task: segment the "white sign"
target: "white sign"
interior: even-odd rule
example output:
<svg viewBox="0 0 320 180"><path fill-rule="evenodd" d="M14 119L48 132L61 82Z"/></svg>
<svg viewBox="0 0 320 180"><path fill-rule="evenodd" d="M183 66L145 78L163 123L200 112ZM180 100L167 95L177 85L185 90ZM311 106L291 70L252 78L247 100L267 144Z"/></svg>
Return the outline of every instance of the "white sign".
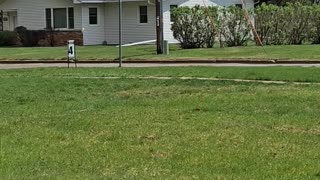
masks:
<svg viewBox="0 0 320 180"><path fill-rule="evenodd" d="M69 40L68 43L68 57L71 58L75 58L75 47L74 40Z"/></svg>

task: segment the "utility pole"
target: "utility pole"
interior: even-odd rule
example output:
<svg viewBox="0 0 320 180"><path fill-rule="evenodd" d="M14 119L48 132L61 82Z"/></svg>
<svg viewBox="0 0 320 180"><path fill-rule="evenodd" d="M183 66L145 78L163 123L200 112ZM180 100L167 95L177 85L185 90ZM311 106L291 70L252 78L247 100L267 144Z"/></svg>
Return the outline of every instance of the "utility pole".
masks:
<svg viewBox="0 0 320 180"><path fill-rule="evenodd" d="M1 22L1 26L0 29L1 27L1 32L4 31L3 18L3 10L0 11L0 17L1 21L0 24Z"/></svg>
<svg viewBox="0 0 320 180"><path fill-rule="evenodd" d="M122 0L118 0L119 12L119 67L122 67Z"/></svg>
<svg viewBox="0 0 320 180"><path fill-rule="evenodd" d="M156 0L156 24L157 48L157 54L163 54L164 47L164 42L163 25L163 7L162 9L163 4L163 0Z"/></svg>

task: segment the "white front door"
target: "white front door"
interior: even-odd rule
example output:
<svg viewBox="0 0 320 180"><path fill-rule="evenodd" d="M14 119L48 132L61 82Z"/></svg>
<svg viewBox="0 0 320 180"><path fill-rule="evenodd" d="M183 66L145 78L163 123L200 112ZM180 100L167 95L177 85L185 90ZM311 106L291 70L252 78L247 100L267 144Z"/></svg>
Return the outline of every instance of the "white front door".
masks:
<svg viewBox="0 0 320 180"><path fill-rule="evenodd" d="M12 31L16 28L18 23L17 20L17 12L9 12L8 14L9 26L9 30Z"/></svg>

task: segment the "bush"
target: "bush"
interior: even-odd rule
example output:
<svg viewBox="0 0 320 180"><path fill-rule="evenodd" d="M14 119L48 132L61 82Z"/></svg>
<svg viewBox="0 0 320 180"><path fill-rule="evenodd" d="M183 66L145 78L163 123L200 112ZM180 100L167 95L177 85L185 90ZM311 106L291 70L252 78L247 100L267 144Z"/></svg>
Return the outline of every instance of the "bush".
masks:
<svg viewBox="0 0 320 180"><path fill-rule="evenodd" d="M21 42L23 46L29 47L38 46L39 41L42 39L46 38L46 31L44 30L26 30L28 29L22 26L21 26L19 27L18 27L14 30L17 32Z"/></svg>
<svg viewBox="0 0 320 180"><path fill-rule="evenodd" d="M211 20L212 21L217 22L218 13L218 9L215 7L203 8L205 7L196 6L191 8L189 7L181 7L174 9L172 13L173 19L172 29L174 38L180 42L181 47L185 49L196 48L205 48L203 47L209 48L213 47L218 28L217 24L212 24Z"/></svg>
<svg viewBox="0 0 320 180"><path fill-rule="evenodd" d="M302 44L307 38L311 28L310 23L312 12L312 6L307 5L303 5L300 3L297 3L293 4L288 4L287 8L289 9L289 18L290 16L292 22L288 23L288 44Z"/></svg>
<svg viewBox="0 0 320 180"><path fill-rule="evenodd" d="M275 40L271 38L276 37L275 34L280 32L280 34L283 32L283 28L279 28L279 22L278 22L281 18L279 19L280 12L278 11L280 10L279 6L262 4L262 5L257 8L256 7L255 14L256 19L255 23L257 30L263 44L277 44L279 43ZM283 27L287 25L284 23L282 23Z"/></svg>
<svg viewBox="0 0 320 180"><path fill-rule="evenodd" d="M231 7L224 8L222 9L221 14L219 19L220 25L220 32L225 44L229 47L234 46L241 46L246 45L248 41L252 40L252 37L250 24L247 19L245 13L242 9L235 6L229 6ZM250 16L253 13L249 12Z"/></svg>
<svg viewBox="0 0 320 180"><path fill-rule="evenodd" d="M320 6L318 5L314 5L312 8L312 14L310 20L310 26L311 26L308 38L314 44L320 44Z"/></svg>
<svg viewBox="0 0 320 180"><path fill-rule="evenodd" d="M273 5L269 5L263 4L257 8L255 13L256 17L256 25L257 31L264 44L269 45L274 44L272 45L277 45L288 44L289 42L288 38L289 34L289 30L288 28L292 18L290 17L291 11L292 9L288 7L281 7Z"/></svg>
<svg viewBox="0 0 320 180"><path fill-rule="evenodd" d="M311 26L314 26L312 22L315 15L315 8L317 5L312 6L308 5L304 5L300 3L296 3L292 4L288 4L285 6L281 7L273 5L269 5L263 4L256 9L256 27L259 34L264 44L282 45L285 44L301 44L305 41L310 37L311 30L317 31ZM318 21L315 18L314 21Z"/></svg>
<svg viewBox="0 0 320 180"><path fill-rule="evenodd" d="M11 46L16 45L17 38L17 34L15 32L7 31L2 31L4 32L0 32L0 46Z"/></svg>
<svg viewBox="0 0 320 180"><path fill-rule="evenodd" d="M182 7L175 9L173 13L174 21L172 28L175 37L180 43L182 48L193 48L212 47L219 30L220 33L220 40L227 46L242 46L247 44L252 38L252 30L243 10L234 6L218 9L214 7L210 7L207 9L199 6L193 7L195 8ZM283 6L270 5L262 4L255 9L255 23L258 34L261 39L263 44L267 45L302 44L309 41L315 44L320 44L320 5L308 3L304 0L300 0L293 3L288 3ZM253 18L253 12L249 12L249 16ZM211 18L214 24L211 24Z"/></svg>

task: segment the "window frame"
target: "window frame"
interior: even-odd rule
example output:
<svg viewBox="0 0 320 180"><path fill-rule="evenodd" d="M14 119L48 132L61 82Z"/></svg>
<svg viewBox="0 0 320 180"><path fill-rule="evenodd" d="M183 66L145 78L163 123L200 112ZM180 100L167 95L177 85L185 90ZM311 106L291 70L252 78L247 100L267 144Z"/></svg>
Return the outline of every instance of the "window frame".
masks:
<svg viewBox="0 0 320 180"><path fill-rule="evenodd" d="M53 20L52 15L52 8L45 8L45 29L53 29L52 23L53 25L52 20L53 22L52 18ZM49 16L51 17L48 17Z"/></svg>
<svg viewBox="0 0 320 180"><path fill-rule="evenodd" d="M75 29L75 17L74 8L72 7L68 7L67 10L67 14L68 22L67 20L68 24L68 29ZM70 21L71 23L70 19L72 19L72 23L73 21L72 26L71 28L71 24ZM70 15L70 11L72 8L72 12Z"/></svg>
<svg viewBox="0 0 320 180"><path fill-rule="evenodd" d="M89 26L99 26L99 8L97 7L88 7L88 22ZM90 14L90 9L96 9L96 24L91 24L90 21L90 17L91 19Z"/></svg>
<svg viewBox="0 0 320 180"><path fill-rule="evenodd" d="M242 9L244 8L243 4L235 4L235 7Z"/></svg>
<svg viewBox="0 0 320 180"><path fill-rule="evenodd" d="M148 6L146 5L139 5L138 8L138 24L142 25L147 24L149 24L149 15L148 17L149 13ZM141 9L142 7L146 7L146 14L141 14ZM146 22L141 22L142 19L141 16L146 16Z"/></svg>
<svg viewBox="0 0 320 180"><path fill-rule="evenodd" d="M75 29L74 7L56 7L54 8L45 8L45 29L62 30L71 30ZM66 23L67 27L63 28L55 28L54 25L54 9L65 9L66 11ZM74 28L70 27L69 16L69 9L73 8L71 9L73 9L73 24ZM47 20L50 18L47 18L47 10L50 10L51 16L51 26L49 29L47 26Z"/></svg>
<svg viewBox="0 0 320 180"><path fill-rule="evenodd" d="M66 8L53 8L52 11L52 15L53 27L52 25L53 29L68 29L69 25L68 20L68 9ZM65 14L66 18L65 16L66 23L66 27L60 27L56 28L55 25L55 21L56 19L54 15L55 15L55 10L65 10Z"/></svg>

